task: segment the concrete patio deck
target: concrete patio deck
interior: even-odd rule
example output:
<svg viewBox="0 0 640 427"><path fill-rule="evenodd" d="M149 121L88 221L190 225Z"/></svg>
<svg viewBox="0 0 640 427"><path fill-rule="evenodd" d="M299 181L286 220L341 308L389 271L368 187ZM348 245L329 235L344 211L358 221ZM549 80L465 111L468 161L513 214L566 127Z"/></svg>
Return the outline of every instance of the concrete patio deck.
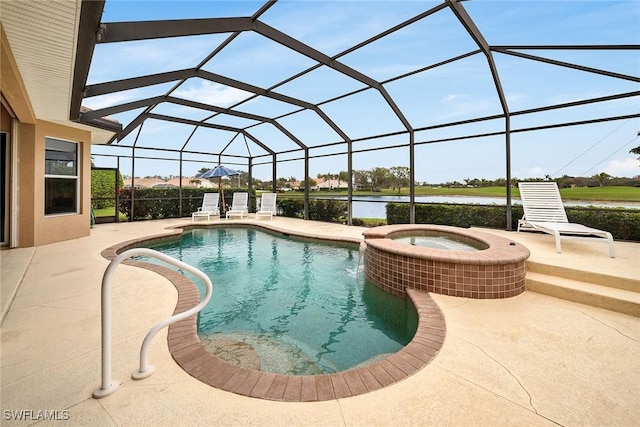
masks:
<svg viewBox="0 0 640 427"><path fill-rule="evenodd" d="M485 426L564 425L636 426L640 424L640 318L528 291L516 297L500 300L479 300L431 295L445 315L447 332L442 350L429 365L401 382L373 392L349 398L309 403L289 403L244 397L207 386L185 373L173 360L168 350L166 328L155 337L148 358L157 370L148 380L133 381L130 374L138 367L140 346L149 328L173 313L178 295L170 281L150 271L124 265L117 270L113 291L113 377L122 384L113 395L97 400L90 396L100 384L100 282L108 261L101 256L101 250L124 241L165 232L167 227L190 223L190 218L184 219L96 225L89 237L35 248L2 250L1 301L2 308L0 384L2 425L141 426L234 425L402 426L407 425ZM556 254L552 236L485 229L525 244L531 251L530 263L590 272L632 283L640 277L640 244L616 242L616 258L609 258L605 242L575 240L563 243L563 254ZM272 223L283 229L323 235L361 237L363 228L275 217ZM61 421L40 421L53 415Z"/></svg>

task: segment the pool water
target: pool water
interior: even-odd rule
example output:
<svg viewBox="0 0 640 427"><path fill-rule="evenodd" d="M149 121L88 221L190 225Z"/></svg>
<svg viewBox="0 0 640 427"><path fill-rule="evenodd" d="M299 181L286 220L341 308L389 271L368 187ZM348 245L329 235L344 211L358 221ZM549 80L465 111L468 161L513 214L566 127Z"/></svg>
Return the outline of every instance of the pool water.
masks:
<svg viewBox="0 0 640 427"><path fill-rule="evenodd" d="M408 236L393 238L397 241L415 246L438 249L449 250L475 251L480 250L485 248L483 244L469 239L465 239L461 237L448 235L419 235L417 236Z"/></svg>
<svg viewBox="0 0 640 427"><path fill-rule="evenodd" d="M153 248L198 268L211 278L214 288L212 300L199 315L198 332L203 345L219 357L231 363L262 371L290 375L310 375L336 372L375 361L399 350L411 340L417 328L417 315L410 301L386 293L367 281L362 273L358 274L359 262L358 248L295 239L250 228L231 227L195 229L184 233L180 241L154 245Z"/></svg>

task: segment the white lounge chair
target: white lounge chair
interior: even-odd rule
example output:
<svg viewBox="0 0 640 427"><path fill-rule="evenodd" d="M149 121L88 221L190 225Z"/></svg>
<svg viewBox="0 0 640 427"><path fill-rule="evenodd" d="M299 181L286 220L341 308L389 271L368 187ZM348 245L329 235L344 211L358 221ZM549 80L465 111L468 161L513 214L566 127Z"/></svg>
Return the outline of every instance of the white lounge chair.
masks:
<svg viewBox="0 0 640 427"><path fill-rule="evenodd" d="M226 212L226 218L235 217L239 216L241 220L248 212L248 193L244 192L235 192L233 195L232 204L231 208Z"/></svg>
<svg viewBox="0 0 640 427"><path fill-rule="evenodd" d="M208 221L212 215L220 215L219 206L219 193L215 193L206 193L204 194L202 206L198 208L196 212L192 213L192 221L199 217L205 217Z"/></svg>
<svg viewBox="0 0 640 427"><path fill-rule="evenodd" d="M259 218L268 216L271 221L274 215L276 215L276 203L277 193L263 193L261 197L261 202L259 210L256 213L256 218L261 219Z"/></svg>
<svg viewBox="0 0 640 427"><path fill-rule="evenodd" d="M518 183L524 214L523 218L518 221L517 231L541 231L555 236L556 252L561 254L561 237L595 237L608 239L610 257L615 257L615 251L613 239L611 233L568 221L562 200L556 182L521 182Z"/></svg>

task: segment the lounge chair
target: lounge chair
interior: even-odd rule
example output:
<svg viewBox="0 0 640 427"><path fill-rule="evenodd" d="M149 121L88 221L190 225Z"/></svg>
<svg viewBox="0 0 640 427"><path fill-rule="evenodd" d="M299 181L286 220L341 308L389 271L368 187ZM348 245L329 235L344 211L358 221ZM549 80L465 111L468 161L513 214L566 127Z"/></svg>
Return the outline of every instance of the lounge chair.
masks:
<svg viewBox="0 0 640 427"><path fill-rule="evenodd" d="M518 183L524 214L523 218L518 221L517 231L541 231L555 236L556 252L561 254L561 237L575 237L579 236L583 238L594 237L608 239L610 257L615 257L615 251L613 239L611 233L568 221L562 200L556 182L522 182Z"/></svg>
<svg viewBox="0 0 640 427"><path fill-rule="evenodd" d="M276 215L276 203L277 193L263 193L261 197L261 201L260 208L256 213L256 218L261 219L259 218L268 216L271 221L274 215Z"/></svg>
<svg viewBox="0 0 640 427"><path fill-rule="evenodd" d="M233 192L232 206L226 213L226 218L228 219L234 216L239 216L242 220L244 216L248 214L248 193L244 192Z"/></svg>
<svg viewBox="0 0 640 427"><path fill-rule="evenodd" d="M198 208L196 212L192 213L192 222L198 217L205 217L208 221L212 215L220 215L219 206L219 193L215 192L216 193L205 193L203 199L202 206Z"/></svg>

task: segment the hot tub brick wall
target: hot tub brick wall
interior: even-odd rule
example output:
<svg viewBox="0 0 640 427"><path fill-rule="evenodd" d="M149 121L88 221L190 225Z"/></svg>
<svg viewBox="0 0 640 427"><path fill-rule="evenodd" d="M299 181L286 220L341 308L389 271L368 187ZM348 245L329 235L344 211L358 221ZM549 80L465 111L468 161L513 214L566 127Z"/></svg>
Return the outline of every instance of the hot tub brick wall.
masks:
<svg viewBox="0 0 640 427"><path fill-rule="evenodd" d="M396 295L404 295L406 288L438 293L453 296L483 299L508 298L522 293L525 288L525 260L496 265L488 264L457 264L453 262L444 262L405 256L384 251L369 246L365 252L365 274L368 279L384 290Z"/></svg>

